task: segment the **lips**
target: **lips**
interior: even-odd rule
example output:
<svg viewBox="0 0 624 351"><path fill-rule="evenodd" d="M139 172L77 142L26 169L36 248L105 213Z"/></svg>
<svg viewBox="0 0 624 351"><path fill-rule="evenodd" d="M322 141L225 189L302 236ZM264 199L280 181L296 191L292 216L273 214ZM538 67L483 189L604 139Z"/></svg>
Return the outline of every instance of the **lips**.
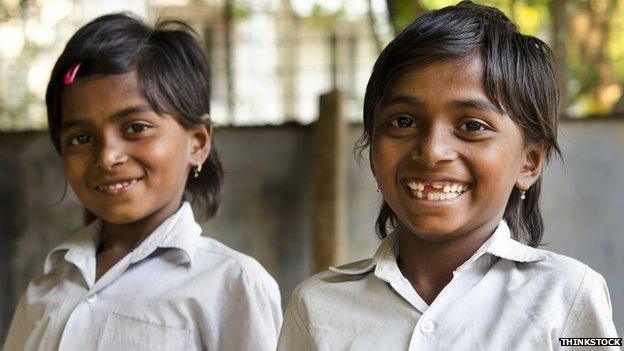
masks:
<svg viewBox="0 0 624 351"><path fill-rule="evenodd" d="M125 193L133 188L143 178L125 178L123 179L109 180L105 180L95 187L96 190L107 194L114 195L120 195Z"/></svg>
<svg viewBox="0 0 624 351"><path fill-rule="evenodd" d="M468 183L455 180L445 179L439 179L433 180L421 178L408 178L403 180L403 183L412 197L420 200L435 201L443 201L454 200L469 190L470 187Z"/></svg>

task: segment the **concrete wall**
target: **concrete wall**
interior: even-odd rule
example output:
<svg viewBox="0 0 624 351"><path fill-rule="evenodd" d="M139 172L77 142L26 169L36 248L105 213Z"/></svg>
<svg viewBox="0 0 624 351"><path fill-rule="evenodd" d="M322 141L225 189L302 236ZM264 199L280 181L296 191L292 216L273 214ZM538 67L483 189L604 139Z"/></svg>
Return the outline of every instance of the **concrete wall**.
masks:
<svg viewBox="0 0 624 351"><path fill-rule="evenodd" d="M3 339L18 298L32 277L43 270L43 261L47 251L54 247L57 243L81 225L82 208L70 191L65 200L55 205L63 196L65 183L60 164L60 159L54 152L46 134L38 132L26 133L0 134L0 236L2 240L0 247L0 341Z"/></svg>
<svg viewBox="0 0 624 351"><path fill-rule="evenodd" d="M573 257L585 263L603 275L609 287L616 326L621 338L624 333L624 119L618 120L604 120L571 122L562 124L559 138L564 154L564 164L555 161L546 171L541 202L546 228L544 239L546 249Z"/></svg>
<svg viewBox="0 0 624 351"><path fill-rule="evenodd" d="M312 155L312 131L310 127L284 126L252 128L221 128L217 133L218 148L227 173L222 206L216 218L202 224L206 234L258 259L280 283L284 306L293 288L310 274L311 193ZM561 141L566 159L566 169L558 161L547 167L542 202L546 223L545 248L577 258L604 275L609 285L617 328L621 335L624 331L624 212L624 120L565 122L561 124ZM0 248L0 341L4 338L16 302L30 278L41 270L45 253L64 237L81 226L81 207L71 193L58 205L54 205L62 195L65 186L59 160L48 141L47 134L39 132L0 134L0 233L4 241ZM373 228L379 203L379 197L367 164L358 165L349 148L348 195L348 258L352 260L370 257L378 244ZM352 127L350 131L351 146L361 131L360 127Z"/></svg>

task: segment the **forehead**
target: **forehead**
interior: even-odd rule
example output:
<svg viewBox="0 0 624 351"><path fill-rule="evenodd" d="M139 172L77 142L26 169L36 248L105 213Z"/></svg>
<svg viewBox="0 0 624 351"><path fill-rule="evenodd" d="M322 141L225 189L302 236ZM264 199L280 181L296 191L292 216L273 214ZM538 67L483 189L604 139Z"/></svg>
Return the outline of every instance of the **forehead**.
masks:
<svg viewBox="0 0 624 351"><path fill-rule="evenodd" d="M142 89L135 71L120 74L90 77L83 79L77 81L71 85L64 88L61 97L61 101L62 119L71 118L88 118L94 115L108 115L132 105L144 105L149 106Z"/></svg>
<svg viewBox="0 0 624 351"><path fill-rule="evenodd" d="M448 59L440 59L408 70L398 75L391 83L386 90L385 98L394 95L404 95L430 97L437 101L447 97L459 98L460 97L477 97L484 98L488 100L485 86L484 69L483 63L479 55L470 55L470 56Z"/></svg>

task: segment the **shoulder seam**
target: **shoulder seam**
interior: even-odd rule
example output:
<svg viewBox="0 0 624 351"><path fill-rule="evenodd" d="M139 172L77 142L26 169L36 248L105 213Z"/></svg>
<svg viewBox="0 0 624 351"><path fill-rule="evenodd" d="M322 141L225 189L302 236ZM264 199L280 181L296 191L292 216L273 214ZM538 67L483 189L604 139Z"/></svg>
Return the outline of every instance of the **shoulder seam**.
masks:
<svg viewBox="0 0 624 351"><path fill-rule="evenodd" d="M268 278L267 280L263 279L257 279L253 280L249 277L254 275L247 270L245 265L239 261L232 258L238 265L242 275L245 282L251 286L252 284L257 287L262 291L263 295L263 302L264 306L263 311L270 307L270 302L274 296L273 291L277 291L277 296L281 298L278 284L270 274L261 264L254 260L255 263L263 269L259 270ZM278 289L271 289L271 287L274 287Z"/></svg>
<svg viewBox="0 0 624 351"><path fill-rule="evenodd" d="M308 344L311 338L311 333L309 329L305 325L300 315L298 305L300 301L299 294L300 286L295 289L292 296L291 300L295 302L290 307L288 312L293 316L293 319L297 328L306 337Z"/></svg>
<svg viewBox="0 0 624 351"><path fill-rule="evenodd" d="M263 296L259 299L262 304L261 308L261 315L264 316L268 308L270 308L270 304L272 294L266 286L266 284L260 284L252 283L251 279L249 279L249 273L242 264L239 263L239 268L243 277L244 282L250 286L252 285L259 286Z"/></svg>
<svg viewBox="0 0 624 351"><path fill-rule="evenodd" d="M585 278L590 267L586 266L580 283L575 293L574 297L567 314L565 322L563 328L559 337L563 337L565 334L568 324L569 320L572 310L576 304L577 303L577 299L582 287L583 287L585 280Z"/></svg>

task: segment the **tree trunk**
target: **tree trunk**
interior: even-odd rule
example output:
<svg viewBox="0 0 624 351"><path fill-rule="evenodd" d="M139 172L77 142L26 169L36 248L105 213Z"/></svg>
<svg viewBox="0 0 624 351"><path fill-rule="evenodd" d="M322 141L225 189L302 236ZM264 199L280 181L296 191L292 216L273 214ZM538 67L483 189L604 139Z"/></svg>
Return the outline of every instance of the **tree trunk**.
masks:
<svg viewBox="0 0 624 351"><path fill-rule="evenodd" d="M556 67L556 73L558 78L560 94L560 115L565 116L569 104L568 97L568 87L567 52L566 40L568 37L568 18L566 8L566 0L553 0L549 2L549 8L552 21L552 47L554 55Z"/></svg>
<svg viewBox="0 0 624 351"><path fill-rule="evenodd" d="M229 122L232 123L235 117L235 92L234 61L233 36L234 36L233 29L233 4L234 0L225 0L224 17L225 45L226 92L226 96Z"/></svg>

